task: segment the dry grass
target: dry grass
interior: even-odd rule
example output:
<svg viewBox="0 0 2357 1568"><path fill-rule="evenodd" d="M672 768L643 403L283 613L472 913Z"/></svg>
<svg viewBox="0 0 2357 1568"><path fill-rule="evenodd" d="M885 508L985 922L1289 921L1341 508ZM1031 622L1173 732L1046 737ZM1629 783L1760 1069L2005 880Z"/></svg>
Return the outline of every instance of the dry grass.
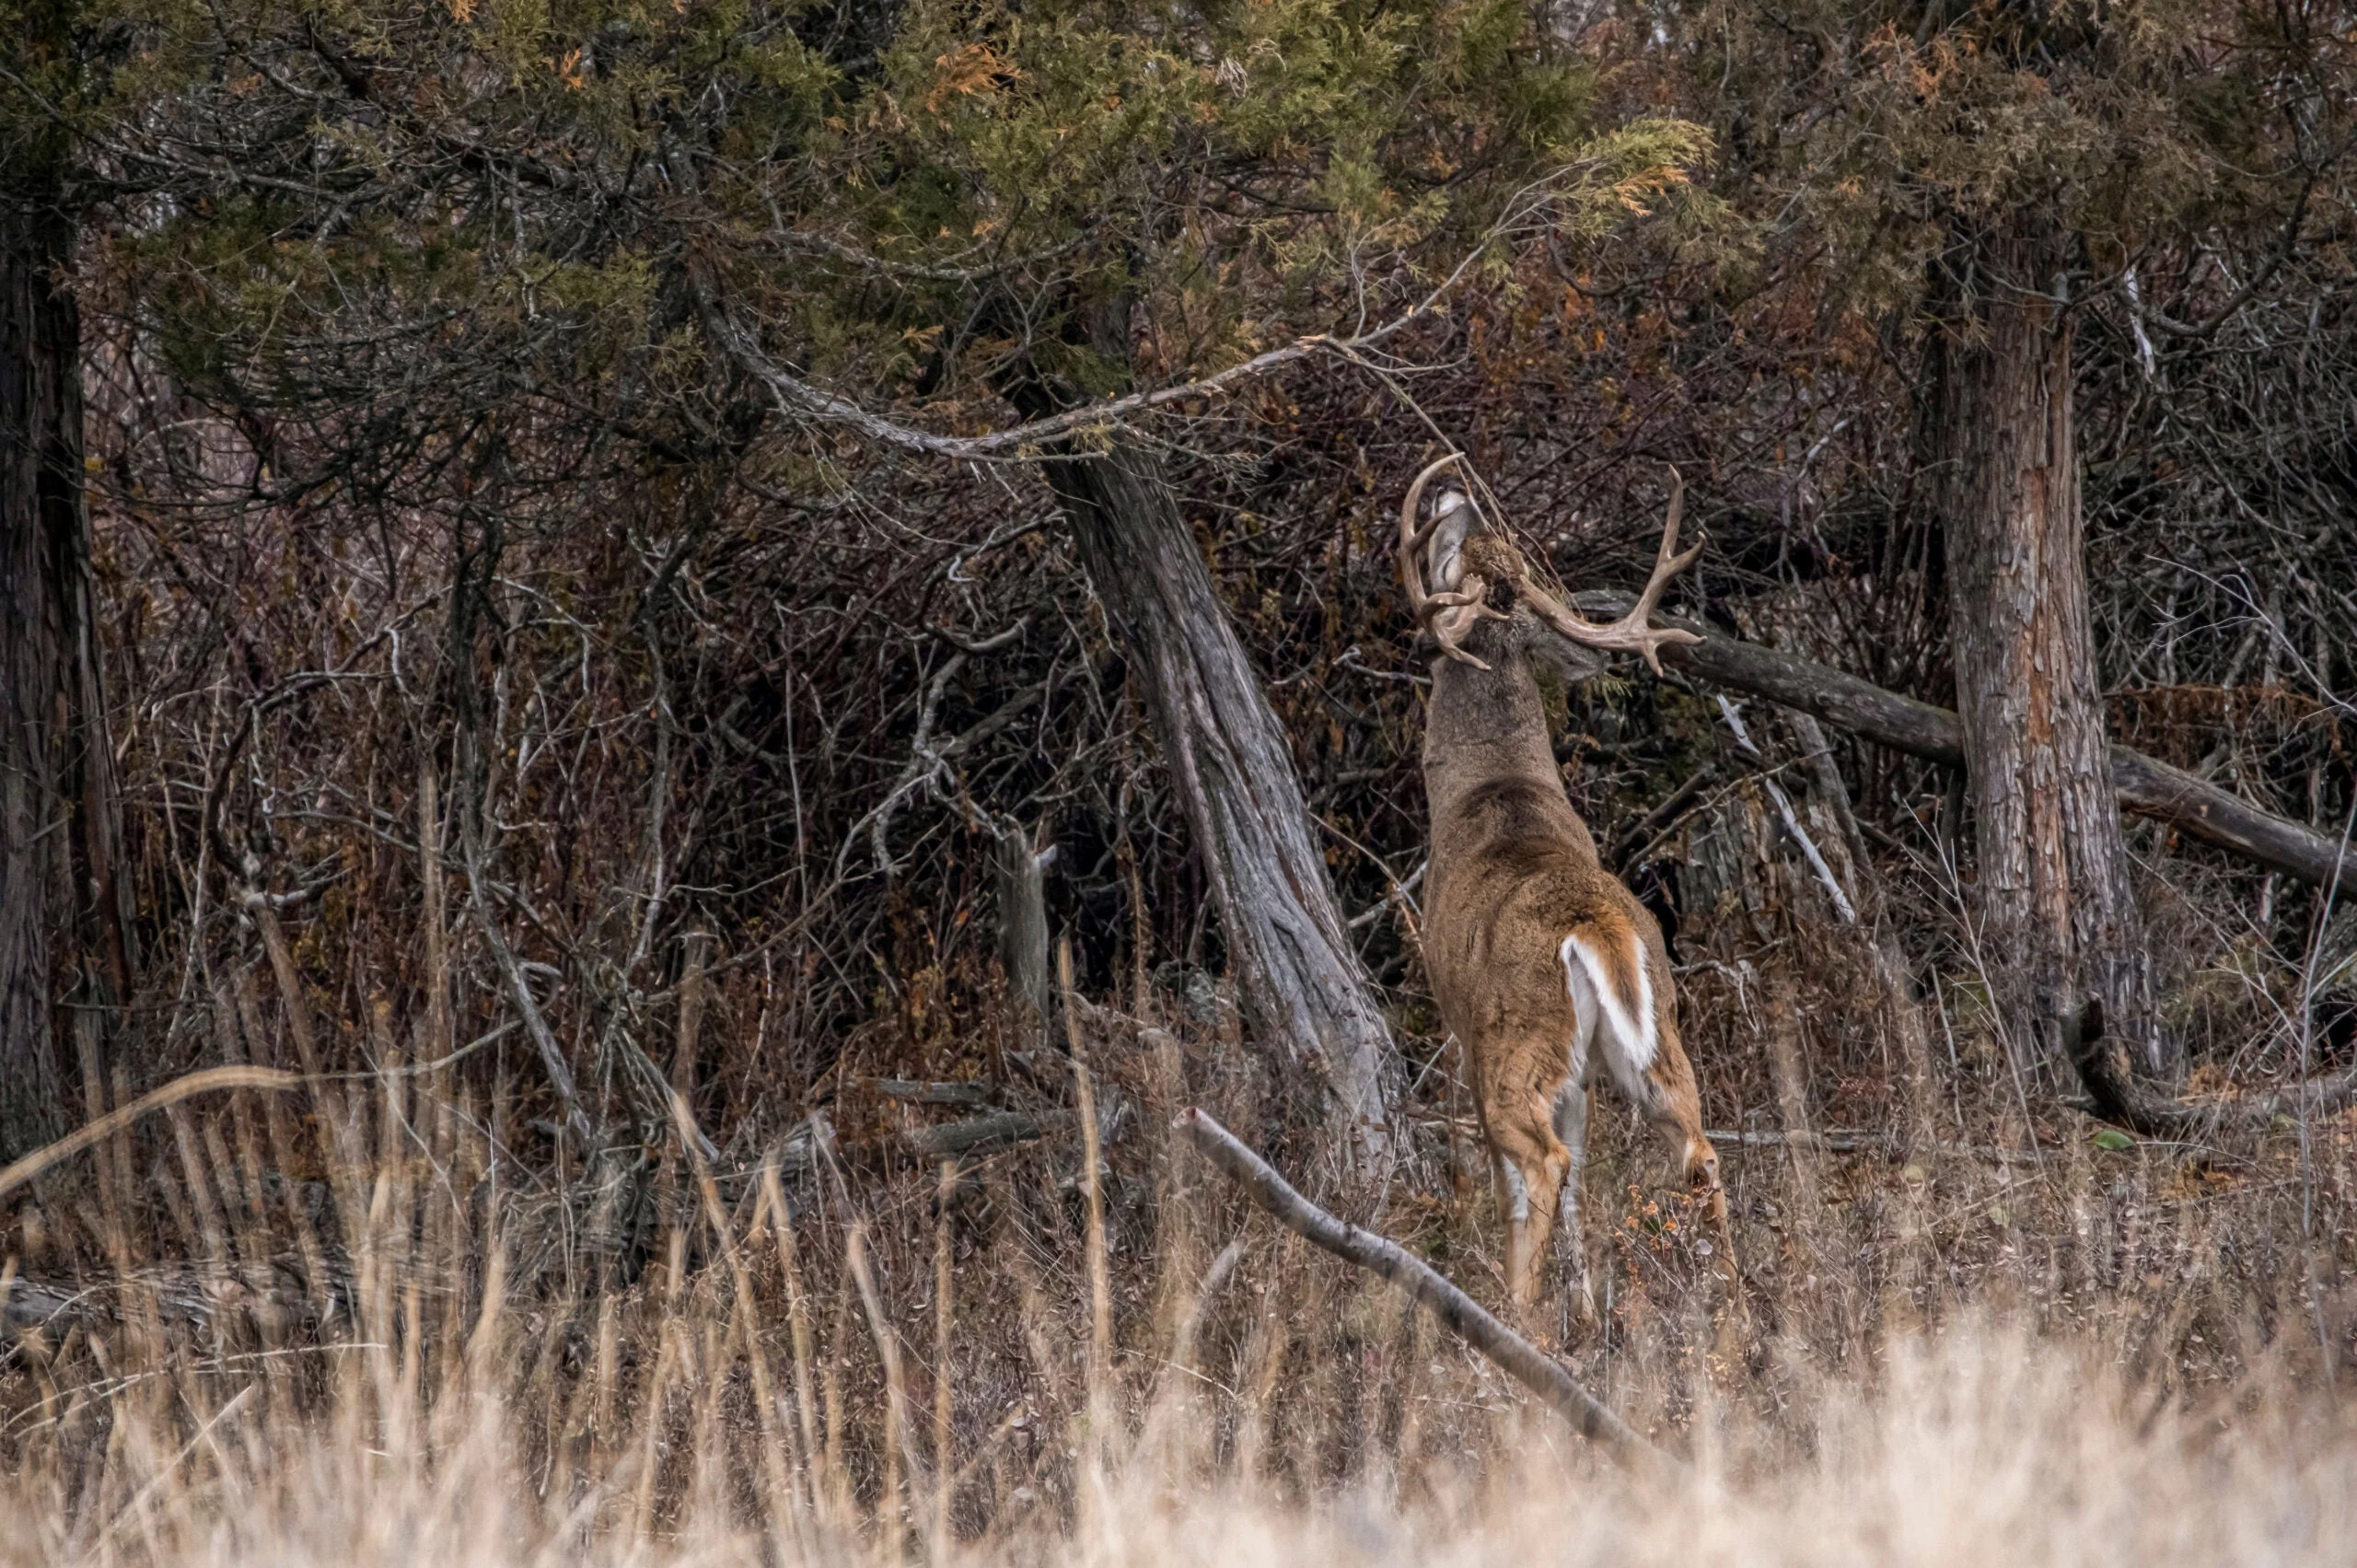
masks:
<svg viewBox="0 0 2357 1568"><path fill-rule="evenodd" d="M425 1397L406 1390L404 1359L391 1348L348 1350L316 1409L298 1409L286 1385L248 1380L220 1409L178 1406L182 1390L112 1394L104 1451L71 1464L64 1446L19 1428L19 1462L0 1490L0 1562L378 1563L911 1562L1186 1563L1564 1562L2341 1562L2357 1524L2357 1444L2345 1411L2273 1373L2193 1409L2154 1410L2096 1354L1980 1326L1891 1346L1871 1389L1842 1386L1764 1424L1716 1409L1693 1424L1694 1473L1650 1482L1598 1469L1546 1423L1501 1415L1481 1447L1427 1456L1411 1477L1380 1457L1313 1497L1297 1497L1229 1468L1201 1470L1160 1451L1135 1450L1078 1471L1071 1517L1037 1507L946 1543L928 1539L923 1481L909 1516L888 1525L872 1506L830 1504L823 1472L794 1465L773 1484L746 1435L715 1414L724 1397L691 1353L670 1396L693 1413L668 1460L644 1427L624 1423L558 1485L528 1461L534 1446L512 1358ZM726 1338L721 1323L687 1317L674 1330L682 1343ZM651 1508L644 1470L651 1454L679 1477Z"/></svg>
<svg viewBox="0 0 2357 1568"><path fill-rule="evenodd" d="M1741 1149L1728 1158L1753 1312L1727 1313L1679 1204L1643 1183L1643 1149L1605 1118L1588 1187L1611 1294L1605 1325L1572 1339L1572 1365L1693 1470L1652 1481L1614 1470L1395 1297L1253 1221L1158 1129L1181 1087L1249 1125L1248 1082L1168 1083L1168 1055L1100 1040L1100 1094L1127 1109L1105 1167L1106 1269L1091 1270L1089 1208L1072 1139L992 1156L957 1179L870 1156L780 1178L662 1161L651 1255L634 1261L598 1249L613 1217L589 1180L555 1186L494 1156L505 1112L435 1074L365 1082L306 1105L252 1096L187 1108L53 1179L17 1217L11 1267L87 1293L0 1359L0 1562L2341 1562L2357 1523L2357 1433L2337 1387L2349 1345L2346 1122L2244 1152L2095 1148L2084 1134L1997 1152L1957 1095L1939 1145L1900 1160ZM1487 1206L1446 1191L1460 1149L1370 1217L1495 1299Z"/></svg>

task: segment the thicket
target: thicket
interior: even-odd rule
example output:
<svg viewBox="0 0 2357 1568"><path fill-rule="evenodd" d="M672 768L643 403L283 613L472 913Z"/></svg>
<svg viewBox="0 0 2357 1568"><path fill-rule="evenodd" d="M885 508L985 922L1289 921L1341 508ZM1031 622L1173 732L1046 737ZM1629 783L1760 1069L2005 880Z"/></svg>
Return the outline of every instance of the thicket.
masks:
<svg viewBox="0 0 2357 1568"><path fill-rule="evenodd" d="M2100 715L2111 737L2345 844L2357 799L2357 453L2348 18L2336 7L1156 4L42 4L0 10L26 49L0 75L13 411L38 404L40 354L64 354L82 405L11 483L12 630L52 625L90 679L22 703L72 769L9 797L0 1153L12 1157L188 1071L240 1062L302 1072L308 1090L193 1100L8 1193L1 1434L55 1550L99 1554L168 1488L186 1529L254 1467L197 1441L250 1385L274 1442L315 1421L451 1464L489 1429L537 1490L637 1542L661 1519L993 1539L1087 1509L1092 1465L1318 1490L1528 1440L1480 1366L1446 1360L1406 1310L1254 1232L1160 1132L1179 1104L1204 1102L1335 1205L1494 1294L1487 1165L1417 959L1423 665L1396 579L1393 509L1410 474L1453 445L1569 587L1642 582L1674 464L1709 547L1672 609L1945 708L1958 703L1953 490L1963 365L2026 302L2051 312L2050 391L2073 434ZM2212 1123L2147 1138L2090 1120L1990 923L1968 777L1691 679L1629 669L1561 693L1557 749L1573 804L1670 932L1708 1123L1723 1133L1751 1319L1728 1314L1675 1194L1604 1113L1588 1184L1613 1290L1602 1325L1565 1345L1588 1383L1673 1442L1749 1430L1751 1475L1811 1462L1828 1383L1879 1380L1886 1336L1993 1316L2097 1346L2133 1397L2306 1410L2269 1378L2335 1380L2351 1345L2351 1121L2327 1095L2239 1121L2232 1107L2357 1068L2357 892L2262 869L2145 819L2123 825L2153 1016ZM1159 473L1285 746L1342 945L1379 1008L1370 1063L1392 1122L1380 1183L1341 1157L1321 1099L1336 1064L1271 1031L1127 598L1075 528L1092 461ZM1068 1012L1099 1090L1112 1342L1095 1353ZM1031 860L1077 996L1010 971L1010 844ZM456 1393L495 1388L514 1419L466 1427Z"/></svg>

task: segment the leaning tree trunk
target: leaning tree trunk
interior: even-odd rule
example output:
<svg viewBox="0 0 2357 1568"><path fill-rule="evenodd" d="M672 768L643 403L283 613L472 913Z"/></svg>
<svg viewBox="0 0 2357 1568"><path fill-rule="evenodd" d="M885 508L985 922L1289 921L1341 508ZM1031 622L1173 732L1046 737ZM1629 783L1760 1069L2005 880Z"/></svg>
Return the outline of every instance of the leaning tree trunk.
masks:
<svg viewBox="0 0 2357 1568"><path fill-rule="evenodd" d="M69 999L88 1024L113 1018L127 997L130 966L126 928L117 901L115 800L103 717L85 504L77 310L63 281L74 238L50 161L37 153L0 171L0 1159L41 1143L64 1130L74 1102L55 1002L61 957L72 975ZM78 1030L87 1056L105 1030Z"/></svg>
<svg viewBox="0 0 2357 1568"><path fill-rule="evenodd" d="M2096 998L2141 1074L2173 1077L2177 1060L2158 1027L2152 976L2114 790L2088 608L2073 402L2073 322L2055 292L2069 257L2067 238L2039 218L2023 214L1961 244L1946 273L1948 324L1932 344L1926 433L1934 505L1945 531L1954 663L1970 785L1978 877L1973 894L1992 999L2017 1061L2067 1076L2058 1020Z"/></svg>
<svg viewBox="0 0 2357 1568"><path fill-rule="evenodd" d="M1047 461L1046 475L1072 521L1083 563L1145 680L1159 748L1188 814L1240 983L1246 1016L1257 1037L1323 1081L1338 1151L1352 1168L1369 1169L1390 1139L1385 1082L1391 1040L1369 983L1346 939L1285 735L1235 633L1159 461L1133 444L1117 440L1109 452Z"/></svg>

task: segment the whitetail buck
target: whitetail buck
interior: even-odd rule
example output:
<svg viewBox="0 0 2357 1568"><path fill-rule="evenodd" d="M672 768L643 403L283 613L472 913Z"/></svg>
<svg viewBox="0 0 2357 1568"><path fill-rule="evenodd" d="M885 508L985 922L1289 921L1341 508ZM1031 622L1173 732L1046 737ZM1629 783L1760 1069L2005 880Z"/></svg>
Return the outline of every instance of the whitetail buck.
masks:
<svg viewBox="0 0 2357 1568"><path fill-rule="evenodd" d="M1585 621L1541 587L1511 539L1488 525L1464 491L1445 489L1421 528L1417 513L1427 484L1457 459L1453 455L1427 466L1411 486L1400 513L1400 569L1410 605L1436 645L1422 757L1431 823L1423 955L1444 1020L1464 1051L1508 1229L1507 1283L1517 1306L1536 1300L1539 1260L1557 1214L1567 1307L1592 1314L1577 1214L1590 1086L1603 1070L1674 1141L1687 1178L1709 1186L1723 1243L1728 1241L1715 1156L1702 1131L1695 1078L1678 1035L1673 979L1656 920L1601 863L1590 830L1570 803L1556 762L1532 661L1544 657L1572 681L1601 670L1600 650L1635 650L1658 672L1658 646L1699 638L1647 625L1660 591L1701 549L1676 554L1683 486L1673 490L1655 567L1634 609L1609 625Z"/></svg>

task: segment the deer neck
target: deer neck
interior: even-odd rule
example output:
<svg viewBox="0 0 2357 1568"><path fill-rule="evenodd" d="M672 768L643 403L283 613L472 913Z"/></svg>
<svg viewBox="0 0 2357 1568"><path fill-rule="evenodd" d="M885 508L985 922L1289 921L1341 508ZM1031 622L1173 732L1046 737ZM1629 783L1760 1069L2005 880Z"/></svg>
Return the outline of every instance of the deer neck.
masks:
<svg viewBox="0 0 2357 1568"><path fill-rule="evenodd" d="M1512 778L1523 779L1563 797L1540 691L1527 658L1517 650L1490 658L1487 671L1445 656L1434 659L1422 760L1429 807L1435 824L1455 815L1466 796L1482 785Z"/></svg>

